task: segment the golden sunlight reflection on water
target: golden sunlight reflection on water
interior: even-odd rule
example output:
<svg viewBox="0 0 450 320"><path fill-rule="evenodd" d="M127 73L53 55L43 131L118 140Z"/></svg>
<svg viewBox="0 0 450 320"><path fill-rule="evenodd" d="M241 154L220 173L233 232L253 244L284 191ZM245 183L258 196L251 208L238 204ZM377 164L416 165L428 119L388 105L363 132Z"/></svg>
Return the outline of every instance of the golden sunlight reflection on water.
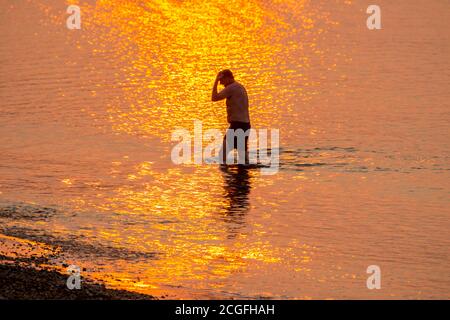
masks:
<svg viewBox="0 0 450 320"><path fill-rule="evenodd" d="M0 6L6 10L5 21L22 21L24 26L14 28L0 24L5 43L13 45L0 48L0 57L9 79L0 89L2 95L0 173L0 209L2 254L8 254L15 239L24 246L34 246L43 255L53 254L46 244L58 248L56 260L83 266L90 277L104 281L110 286L170 297L243 298L373 298L441 296L446 292L437 275L446 273L447 217L448 158L442 147L448 146L446 112L440 98L449 91L443 85L446 75L429 56L448 64L448 46L444 46L433 14L444 11L436 1L429 10L430 18L416 29L417 40L410 40L410 30L400 23L395 34L368 33L364 26L365 10L353 1L286 0L268 1L221 0L213 1L139 0L27 1ZM252 127L281 129L281 165L279 174L267 178L255 170L204 165L174 165L170 159L172 130L182 127L192 130L195 118L203 122L203 128L227 128L224 103L211 103L210 90L218 70L230 68L249 92ZM364 288L367 265L384 262L386 291L375 293ZM66 5L78 3L82 8L82 31L64 30ZM3 210L3 199L32 204L21 217L11 216L24 208ZM53 204L56 211L36 216L33 205ZM390 10L404 19L402 5L389 2ZM417 92L426 97L426 109ZM386 25L397 23L386 17ZM443 46L435 51L435 42Z"/></svg>
<svg viewBox="0 0 450 320"><path fill-rule="evenodd" d="M315 38L326 30L313 27L316 19L328 20L317 11L306 11L304 1L284 1L285 11L294 12L289 21L278 12L274 12L258 2L221 0L216 2L198 1L153 1L145 2L113 1L99 1L93 6L83 8L87 42L95 45L95 53L101 55L103 47L107 47L112 43L119 61L127 63L120 70L127 75L125 83L116 83L122 94L110 103L107 111L115 129L122 132L158 137L163 141L169 141L172 130L178 127L191 128L193 119L202 119L204 129L215 128L224 129L225 109L209 101L211 85L217 71L227 67L233 69L240 81L251 88L250 92L252 120L261 127L277 127L280 123L280 114L277 110L281 104L284 111L291 111L293 101L285 101L280 92L280 84L287 81L291 84L301 81L314 87L315 83L307 77L311 52L320 60L324 53L316 47ZM237 178L218 175L215 168L196 168L195 174L185 174L176 168L160 173L153 171L147 162L138 165L138 170L127 175L133 184L118 188L112 198L102 198L96 209L125 215L136 214L150 215L153 221L171 219L177 222L150 224L146 230L127 230L127 239L135 239L126 245L137 249L143 242L151 247L150 251L163 252L164 258L145 271L145 277L159 284L192 282L207 277L220 279L245 268L248 260L271 264L284 259L306 261L304 255L290 254L262 240L265 226L254 224L251 239L238 232L245 227L245 214L249 209L248 196L236 190L251 182L240 181L235 185L229 181ZM280 55L290 56L290 51L305 51L304 57L298 61L283 60ZM288 38L300 32L308 39L308 49ZM124 233L102 234L110 242L123 242ZM304 101L315 92L312 88L299 96ZM223 178L228 187L223 190ZM278 74L276 68L284 69Z"/></svg>
<svg viewBox="0 0 450 320"><path fill-rule="evenodd" d="M133 134L156 135L168 142L171 130L177 127L191 127L193 119L202 119L205 128L224 128L225 110L209 100L212 83L217 72L225 68L231 68L243 84L249 87L252 119L260 127L279 127L281 119L279 109L281 105L284 112L291 112L294 104L306 101L318 93L316 88L320 83L320 75L309 70L312 62L318 62L326 69L334 69L337 53L325 57L325 52L317 46L317 41L334 23L328 19L327 13L313 7L305 8L305 1L285 1L279 5L282 10L272 11L266 3L222 0L213 2L199 1L155 1L141 2L119 1L99 1L93 6L84 5L83 35L87 41L95 46L94 52L99 55L109 54L111 45L117 58L118 66L126 77L126 81L115 84L123 91L116 101L109 103L108 113L116 129ZM300 94L296 92L294 101L285 93L298 83ZM302 42L296 41L301 33ZM101 84L91 83L93 88ZM318 19L322 22L315 26Z"/></svg>

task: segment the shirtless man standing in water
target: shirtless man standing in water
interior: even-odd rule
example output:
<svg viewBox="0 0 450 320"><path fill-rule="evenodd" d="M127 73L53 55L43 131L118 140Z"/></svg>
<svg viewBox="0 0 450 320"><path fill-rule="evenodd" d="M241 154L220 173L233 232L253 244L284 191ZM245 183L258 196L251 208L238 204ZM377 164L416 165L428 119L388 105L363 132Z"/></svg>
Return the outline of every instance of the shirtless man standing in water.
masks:
<svg viewBox="0 0 450 320"><path fill-rule="evenodd" d="M227 115L227 120L230 125L224 138L222 148L220 152L222 156L222 164L226 163L228 152L237 148L240 155L242 150L239 150L238 145L238 134L234 131L241 128L245 133L245 163L248 163L248 138L250 127L249 106L247 93L245 88L241 84L234 80L233 72L227 69L218 73L212 91L212 101L218 101L226 99ZM226 146L227 136L234 133L234 142L232 146L228 148ZM217 87L219 82L226 87L222 91L218 92Z"/></svg>

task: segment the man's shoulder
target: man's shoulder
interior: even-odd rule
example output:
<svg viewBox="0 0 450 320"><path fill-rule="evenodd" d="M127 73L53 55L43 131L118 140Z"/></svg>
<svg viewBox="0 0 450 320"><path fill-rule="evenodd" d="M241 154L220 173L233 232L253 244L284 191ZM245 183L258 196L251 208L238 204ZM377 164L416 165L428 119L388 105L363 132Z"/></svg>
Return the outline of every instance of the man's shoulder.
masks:
<svg viewBox="0 0 450 320"><path fill-rule="evenodd" d="M245 87L240 83L236 81L234 82L229 86L234 86L231 88L236 89L245 89Z"/></svg>

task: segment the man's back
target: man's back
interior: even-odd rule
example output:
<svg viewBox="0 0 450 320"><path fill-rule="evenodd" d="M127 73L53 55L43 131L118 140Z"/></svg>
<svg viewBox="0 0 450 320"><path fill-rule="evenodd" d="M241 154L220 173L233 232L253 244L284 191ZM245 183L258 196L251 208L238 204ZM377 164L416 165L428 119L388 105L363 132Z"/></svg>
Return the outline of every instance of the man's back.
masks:
<svg viewBox="0 0 450 320"><path fill-rule="evenodd" d="M229 123L234 122L239 122L250 123L249 111L249 107L248 96L245 88L239 83L235 81L229 85L224 89L227 98L226 102L227 108L227 119Z"/></svg>

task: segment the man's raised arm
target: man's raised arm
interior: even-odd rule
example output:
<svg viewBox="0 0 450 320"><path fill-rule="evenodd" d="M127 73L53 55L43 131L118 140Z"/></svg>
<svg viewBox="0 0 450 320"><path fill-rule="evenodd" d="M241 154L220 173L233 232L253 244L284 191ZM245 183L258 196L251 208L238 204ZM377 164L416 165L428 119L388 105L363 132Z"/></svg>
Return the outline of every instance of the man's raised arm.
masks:
<svg viewBox="0 0 450 320"><path fill-rule="evenodd" d="M222 100L228 97L228 91L226 88L224 89L220 92L217 91L217 87L220 80L223 75L219 72L215 80L212 91L212 101L217 101Z"/></svg>
<svg viewBox="0 0 450 320"><path fill-rule="evenodd" d="M218 101L221 99L218 99L218 94L217 87L221 76L222 76L220 72L219 73L216 77L213 87L212 92L212 101Z"/></svg>

